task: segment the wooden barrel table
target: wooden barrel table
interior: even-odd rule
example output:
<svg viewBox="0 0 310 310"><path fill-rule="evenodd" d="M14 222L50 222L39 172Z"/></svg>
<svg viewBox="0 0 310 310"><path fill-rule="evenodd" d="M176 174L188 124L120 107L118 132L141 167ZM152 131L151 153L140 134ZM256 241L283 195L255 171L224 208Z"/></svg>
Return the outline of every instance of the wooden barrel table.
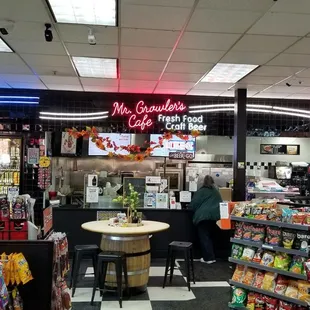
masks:
<svg viewBox="0 0 310 310"><path fill-rule="evenodd" d="M147 286L149 275L150 262L151 260L149 235L158 232L165 230L169 228L169 224L153 221L142 221L143 226L133 227L117 227L109 226L107 221L95 221L93 222L89 222L82 224L82 228L89 231L100 233L102 234L102 239L100 248L104 251L121 251L126 253L129 288L136 288L140 290L145 290ZM114 264L109 264L107 271L106 281L106 285L112 287L116 286L116 273Z"/></svg>

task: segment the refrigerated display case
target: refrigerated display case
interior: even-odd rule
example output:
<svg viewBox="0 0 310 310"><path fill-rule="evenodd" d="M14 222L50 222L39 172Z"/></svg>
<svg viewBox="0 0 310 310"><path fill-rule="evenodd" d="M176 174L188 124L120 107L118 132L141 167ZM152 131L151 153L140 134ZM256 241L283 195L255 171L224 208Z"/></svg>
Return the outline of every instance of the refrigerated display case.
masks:
<svg viewBox="0 0 310 310"><path fill-rule="evenodd" d="M14 137L0 137L0 194L5 194L7 195L11 188L20 191L20 178L22 158L22 139Z"/></svg>

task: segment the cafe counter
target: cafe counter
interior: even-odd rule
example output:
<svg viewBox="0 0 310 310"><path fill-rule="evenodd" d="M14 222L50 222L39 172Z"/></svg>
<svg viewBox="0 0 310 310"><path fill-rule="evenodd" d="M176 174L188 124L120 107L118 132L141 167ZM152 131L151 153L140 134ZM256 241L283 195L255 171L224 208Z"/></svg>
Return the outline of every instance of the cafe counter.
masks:
<svg viewBox="0 0 310 310"><path fill-rule="evenodd" d="M188 241L193 243L194 247L194 253L195 257L201 257L200 252L199 241L197 237L196 229L192 222L192 211L187 209L181 210L159 209L150 209L144 208L138 210L143 213L143 219L153 221L158 221L170 224L170 229L154 234L151 238L151 256L154 258L166 258L169 243L173 241ZM55 207L53 210L53 227L55 231L66 232L68 238L70 255L73 253L75 245L84 244L95 244L100 245L101 239L100 235L93 232L82 230L81 225L86 222L96 221L98 217L109 216L113 217L116 213L126 211L126 209L120 208L116 209L112 208L88 209L82 209L70 207ZM217 258L227 258L229 256L230 246L229 242L230 232L220 230L214 223L214 246Z"/></svg>

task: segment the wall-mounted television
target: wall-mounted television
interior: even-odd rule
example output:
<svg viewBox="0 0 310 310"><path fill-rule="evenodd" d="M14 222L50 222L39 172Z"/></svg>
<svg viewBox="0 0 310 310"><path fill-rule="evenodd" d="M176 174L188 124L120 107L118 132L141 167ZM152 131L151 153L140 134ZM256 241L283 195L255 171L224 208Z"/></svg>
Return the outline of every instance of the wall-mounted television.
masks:
<svg viewBox="0 0 310 310"><path fill-rule="evenodd" d="M130 144L131 144L131 135L129 134L109 133L99 133L99 137L105 138L109 137L111 141L115 142L116 146L126 146ZM107 156L109 152L114 152L114 148L103 150L99 149L96 145L96 144L92 142L90 137L89 141L88 154L88 155L93 156ZM128 155L129 153L128 151L119 149L115 153L119 155Z"/></svg>
<svg viewBox="0 0 310 310"><path fill-rule="evenodd" d="M189 135L189 139L188 140L184 140L180 138L173 134L172 139L168 140L164 140L163 143L162 147L156 148L154 150L152 154L152 156L166 157L169 157L169 153L172 152L183 152L195 154L196 146L196 140L193 136ZM157 145L159 141L159 138L163 136L159 134L151 134L150 137L150 141L157 143L152 145L153 146Z"/></svg>

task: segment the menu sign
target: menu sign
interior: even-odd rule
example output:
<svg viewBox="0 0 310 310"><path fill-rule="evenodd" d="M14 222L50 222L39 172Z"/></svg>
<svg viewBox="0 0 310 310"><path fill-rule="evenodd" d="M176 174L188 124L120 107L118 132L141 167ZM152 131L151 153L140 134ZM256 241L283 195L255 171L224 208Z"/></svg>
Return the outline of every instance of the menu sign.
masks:
<svg viewBox="0 0 310 310"><path fill-rule="evenodd" d="M299 155L300 153L300 145L292 145L274 144L261 144L260 147L260 154L280 155Z"/></svg>
<svg viewBox="0 0 310 310"><path fill-rule="evenodd" d="M194 158L194 153L180 152L169 152L169 159L174 159L189 160L193 160Z"/></svg>

